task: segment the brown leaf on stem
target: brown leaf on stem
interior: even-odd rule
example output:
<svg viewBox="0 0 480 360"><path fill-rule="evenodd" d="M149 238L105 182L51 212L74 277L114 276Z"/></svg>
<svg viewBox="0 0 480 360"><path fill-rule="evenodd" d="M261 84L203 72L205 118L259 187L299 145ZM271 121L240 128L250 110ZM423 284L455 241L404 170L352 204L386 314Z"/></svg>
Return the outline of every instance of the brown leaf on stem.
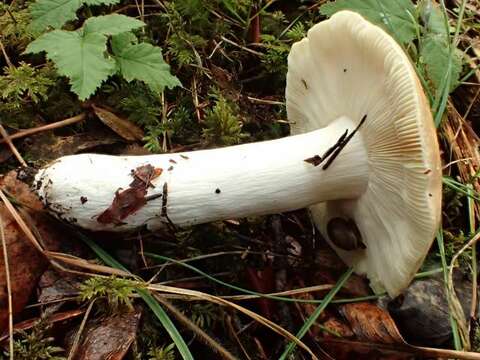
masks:
<svg viewBox="0 0 480 360"><path fill-rule="evenodd" d="M152 180L158 177L162 174L163 170L160 168L156 168L149 164L147 164L136 168L135 170L132 170L132 175L134 179L129 186L133 188L138 188L155 187L151 183Z"/></svg>
<svg viewBox="0 0 480 360"><path fill-rule="evenodd" d="M129 188L125 190L117 190L111 206L98 216L97 220L99 223L108 224L112 223L116 225L120 225L124 224L123 220L128 216L142 208L147 202L146 198L147 190L143 187L141 188Z"/></svg>
<svg viewBox="0 0 480 360"><path fill-rule="evenodd" d="M156 168L149 164L138 167L131 172L134 179L129 185L130 187L125 190L120 189L116 191L112 204L103 213L98 216L97 221L101 223L108 224L112 223L116 225L120 225L124 224L123 220L128 216L139 210L141 208L147 203L148 199L146 197L148 187L154 187L151 183L151 181L161 175L163 171L161 168ZM156 197L161 197L158 193Z"/></svg>

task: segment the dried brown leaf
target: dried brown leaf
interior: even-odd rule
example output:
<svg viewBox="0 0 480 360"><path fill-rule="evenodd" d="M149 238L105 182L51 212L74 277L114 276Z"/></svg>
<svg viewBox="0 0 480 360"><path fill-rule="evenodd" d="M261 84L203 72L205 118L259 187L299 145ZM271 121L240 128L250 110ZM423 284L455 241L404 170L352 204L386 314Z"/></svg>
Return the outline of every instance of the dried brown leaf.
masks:
<svg viewBox="0 0 480 360"><path fill-rule="evenodd" d="M13 311L14 315L19 314L27 303L32 292L35 287L40 276L48 264L45 257L33 246L3 203L0 203L0 215L3 220L5 236L10 267L10 279L12 287ZM11 172L0 179L0 188L12 195L19 201L27 205L31 209L28 213L31 224L42 238L43 244L52 249L58 248L62 236L57 232L51 220L35 210L42 209L42 205L38 198L32 193L27 185L16 179L16 172ZM0 331L4 330L8 321L8 299L3 257L0 261Z"/></svg>
<svg viewBox="0 0 480 360"><path fill-rule="evenodd" d="M113 113L103 108L93 105L92 106L93 110L97 116L102 122L113 130L113 131L126 140L131 141L138 141L143 140L144 134L141 128L129 121L125 119L120 117Z"/></svg>
<svg viewBox="0 0 480 360"><path fill-rule="evenodd" d="M147 192L145 188L129 188L123 191L119 190L115 193L113 201L109 208L99 215L97 219L98 223L121 225L125 222L122 221L128 216L143 207L147 202L145 196Z"/></svg>
<svg viewBox="0 0 480 360"><path fill-rule="evenodd" d="M97 319L88 323L83 332L83 336L81 344L74 358L76 360L101 360L105 359L114 360L119 360L123 359L132 343L135 339L141 316L141 311L133 311L131 312L114 315L101 319Z"/></svg>
<svg viewBox="0 0 480 360"><path fill-rule="evenodd" d="M348 321L354 333L360 340L372 342L391 344L405 344L405 342L397 328L394 321L386 311L371 303L365 302L353 303L342 305L339 310Z"/></svg>

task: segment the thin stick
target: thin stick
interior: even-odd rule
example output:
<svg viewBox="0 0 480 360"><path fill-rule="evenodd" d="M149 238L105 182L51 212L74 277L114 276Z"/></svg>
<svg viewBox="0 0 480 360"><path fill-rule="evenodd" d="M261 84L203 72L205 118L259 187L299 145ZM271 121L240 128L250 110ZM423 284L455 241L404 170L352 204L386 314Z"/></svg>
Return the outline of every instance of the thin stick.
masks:
<svg viewBox="0 0 480 360"><path fill-rule="evenodd" d="M453 269L454 265L458 258L466 249L470 247L475 246L476 242L480 239L480 231L478 231L452 258L450 267L448 275L448 280L447 284L449 300L449 306L457 323L459 326L460 333L462 340L463 346L469 349L470 347L470 342L469 338L468 329L465 322L465 315L459 301L454 288L453 281ZM480 354L479 357L480 360Z"/></svg>
<svg viewBox="0 0 480 360"><path fill-rule="evenodd" d="M477 256L476 247L474 244L472 247L472 256L471 260L472 272L472 296L470 312L470 319L477 319L476 312L477 314L477 285L478 287L477 278ZM475 208L474 203L471 197L467 197L469 224L469 232L470 236L474 236L476 225ZM471 184L468 184L468 194L472 192L473 188ZM469 327L469 333L470 331L470 325Z"/></svg>
<svg viewBox="0 0 480 360"><path fill-rule="evenodd" d="M233 41L228 39L223 36L221 36L221 39L226 42L230 44L248 52L255 55L259 56L263 56L263 53L253 50L244 46L238 44Z"/></svg>
<svg viewBox="0 0 480 360"><path fill-rule="evenodd" d="M366 115L365 114L357 126L349 136L344 139L342 143L341 143L322 168L324 170L328 169L328 168L333 162L338 155L360 128L363 124L368 116Z"/></svg>
<svg viewBox="0 0 480 360"><path fill-rule="evenodd" d="M265 295L268 296L281 296L301 294L319 291L324 291L332 289L335 286L330 284L326 284L324 285L320 285L301 288L297 289L282 291L280 292L268 293L260 295L238 295L220 296L225 299L236 300L246 300L259 298Z"/></svg>
<svg viewBox="0 0 480 360"><path fill-rule="evenodd" d="M474 360L480 360L480 353L462 351L447 349L441 349L435 348L414 346L407 344L391 344L369 343L339 339L322 338L320 342L327 344L332 344L341 345L345 349L349 345L353 345L362 348L366 348L380 350L387 350L400 352L417 355L422 358L442 358L451 359Z"/></svg>
<svg viewBox="0 0 480 360"><path fill-rule="evenodd" d="M84 120L86 116L85 113L83 113L64 120L49 124L20 131L14 134L8 136L4 139L0 139L0 144L5 142L9 140L13 140L19 138L31 135L35 133L58 128L73 124Z"/></svg>
<svg viewBox="0 0 480 360"><path fill-rule="evenodd" d="M247 99L252 102L261 104L270 105L276 105L285 106L285 102L270 100L257 98L249 96L247 96Z"/></svg>
<svg viewBox="0 0 480 360"><path fill-rule="evenodd" d="M14 68L14 67L7 54L3 44L1 40L0 41L0 49L2 52L8 67L10 68Z"/></svg>
<svg viewBox="0 0 480 360"><path fill-rule="evenodd" d="M470 103L464 115L463 116L464 119L466 119L470 113L471 110L473 106L478 98L480 94L480 88L478 88L476 93L474 97Z"/></svg>
<svg viewBox="0 0 480 360"><path fill-rule="evenodd" d="M22 166L27 167L29 167L28 166L10 139L8 134L2 125L0 123L0 133L7 143L10 148L10 149Z"/></svg>
<svg viewBox="0 0 480 360"><path fill-rule="evenodd" d="M237 333L237 332L234 328L232 323L231 316L227 315L225 323L227 326L227 327L241 349L247 359L248 360L252 360L244 346L241 341Z"/></svg>
<svg viewBox="0 0 480 360"><path fill-rule="evenodd" d="M0 214L0 237L2 244L4 258L4 262L6 281L7 290L8 298L8 316L9 338L9 355L11 360L15 359L14 358L13 335L13 306L11 286L9 264L8 253L5 234L4 231L4 225L3 220Z"/></svg>

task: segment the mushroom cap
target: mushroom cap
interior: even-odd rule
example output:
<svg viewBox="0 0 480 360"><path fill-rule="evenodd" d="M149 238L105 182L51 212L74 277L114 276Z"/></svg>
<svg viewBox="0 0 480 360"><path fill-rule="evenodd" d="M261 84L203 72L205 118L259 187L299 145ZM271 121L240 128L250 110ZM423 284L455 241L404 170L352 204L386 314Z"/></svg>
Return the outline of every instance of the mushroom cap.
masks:
<svg viewBox="0 0 480 360"><path fill-rule="evenodd" d="M430 108L414 69L405 53L392 37L379 27L372 24L355 12L341 10L328 19L309 29L307 37L294 44L289 55L286 94L287 111L292 133L297 134L325 127L340 116L347 116L357 124L366 113L368 118L355 136L362 136L367 147L369 175L366 191L356 199L329 201L309 207L315 222L321 233L342 259L359 273L367 275L375 292L385 290L393 297L400 293L411 281L427 254L439 225L441 210L441 165L438 142ZM346 217L354 220L361 234L365 249L346 251L336 247L328 237L326 229L328 221L334 217Z"/></svg>

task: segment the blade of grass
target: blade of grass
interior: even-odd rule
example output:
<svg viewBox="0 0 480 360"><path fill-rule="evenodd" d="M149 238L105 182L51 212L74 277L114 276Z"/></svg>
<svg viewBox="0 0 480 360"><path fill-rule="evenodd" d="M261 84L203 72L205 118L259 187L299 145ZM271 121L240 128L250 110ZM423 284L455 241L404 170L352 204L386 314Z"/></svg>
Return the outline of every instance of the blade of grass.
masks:
<svg viewBox="0 0 480 360"><path fill-rule="evenodd" d="M446 260L444 243L443 234L443 230L441 226L437 234L436 239L440 254L443 273L444 279L445 290L448 297L448 268L449 270ZM452 330L453 337L455 349L459 351L462 347L456 321L454 319L451 313L449 313L449 319Z"/></svg>
<svg viewBox="0 0 480 360"><path fill-rule="evenodd" d="M172 321L171 320L168 315L149 292L143 289L137 289L137 292L143 300L149 307L156 316L162 325L169 334L174 342L183 359L186 360L192 360L194 359L186 343ZM80 239L86 243L96 254L100 259L110 266L129 272L129 270L104 250L101 247L86 236L78 232L75 233L80 237Z"/></svg>
<svg viewBox="0 0 480 360"><path fill-rule="evenodd" d="M447 285L448 289L447 293L450 312L455 319L461 340L462 350L470 350L471 346L469 329L464 311L456 293L454 286L453 275L453 266L458 260L462 253L466 251L467 249L475 246L480 237L480 230L473 234L473 235L462 248L455 253L451 260L451 266L448 273L448 281Z"/></svg>
<svg viewBox="0 0 480 360"><path fill-rule="evenodd" d="M452 179L450 177L444 176L442 180L443 184L444 184L454 190L461 193L469 198L473 199L477 201L480 201L480 194L479 194L472 189L468 187L468 185L463 184Z"/></svg>
<svg viewBox="0 0 480 360"><path fill-rule="evenodd" d="M267 327L274 332L294 342L308 352L313 359L318 360L318 359L309 347L305 345L302 341L286 330L274 322L244 307L220 297L199 291L156 284L148 285L149 290L157 291L162 293L184 295L191 299L196 299L206 301L220 305L230 307L244 314L259 323Z"/></svg>
<svg viewBox="0 0 480 360"><path fill-rule="evenodd" d="M472 248L471 268L472 282L472 297L470 315L471 319L476 317L477 301L477 261L476 248L475 244ZM469 232L470 236L474 236L476 226L475 215L475 207L474 203L470 197L467 198L469 225ZM472 187L470 184L469 189L471 193Z"/></svg>
<svg viewBox="0 0 480 360"><path fill-rule="evenodd" d="M452 80L451 77L452 76L451 71L453 64L453 58L459 37L459 34L466 6L466 0L463 0L461 4L456 26L453 42L451 40L447 9L444 0L440 0L444 20L444 24L447 36L449 55L445 77L443 78L439 88L440 96L438 94L434 104L432 107L434 114L434 121L436 126L438 127L444 114L448 100Z"/></svg>
<svg viewBox="0 0 480 360"><path fill-rule="evenodd" d="M303 325L302 327L296 335L297 339L302 339L312 325L342 287L349 278L353 272L353 268L348 269L338 281L336 285L327 295L323 300L323 301L315 310L312 314ZM297 344L290 342L287 346L285 350L280 357L279 360L285 360L295 348Z"/></svg>
<svg viewBox="0 0 480 360"><path fill-rule="evenodd" d="M297 299L269 294L260 293L230 284L214 277L191 265L178 260L173 259L168 257L156 254L146 252L144 255L151 258L164 261L168 261L181 266L185 267L214 282L224 286L240 292L258 297L267 298L273 300L289 302L302 303L316 303L321 304L324 300L315 300Z"/></svg>

